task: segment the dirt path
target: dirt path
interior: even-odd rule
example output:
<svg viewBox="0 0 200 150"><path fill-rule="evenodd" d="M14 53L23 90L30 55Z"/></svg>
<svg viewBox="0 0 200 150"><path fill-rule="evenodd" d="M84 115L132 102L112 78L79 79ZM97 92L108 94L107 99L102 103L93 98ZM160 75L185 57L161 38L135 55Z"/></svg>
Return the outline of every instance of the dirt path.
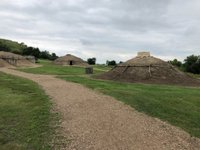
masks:
<svg viewBox="0 0 200 150"><path fill-rule="evenodd" d="M57 107L63 116L62 124L63 128L63 132L71 141L65 149L90 150L140 150L178 150L183 149L196 150L200 150L200 140L196 138L191 138L189 134L178 128L172 126L159 120L138 112L132 108L108 96L103 95L86 88L80 85L64 81L48 75L35 75L7 69L0 68L0 71L30 79L38 83L52 98Z"/></svg>

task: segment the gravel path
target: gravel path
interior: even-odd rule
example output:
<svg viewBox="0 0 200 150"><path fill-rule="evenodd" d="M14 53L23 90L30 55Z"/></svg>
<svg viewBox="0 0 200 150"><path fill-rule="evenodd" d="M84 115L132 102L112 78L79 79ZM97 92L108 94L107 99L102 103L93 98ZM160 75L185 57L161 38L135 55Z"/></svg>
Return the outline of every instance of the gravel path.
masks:
<svg viewBox="0 0 200 150"><path fill-rule="evenodd" d="M65 149L82 150L153 150L200 150L200 139L190 137L190 135L182 130L159 120L138 112L132 108L118 101L111 97L98 93L78 84L67 82L49 75L37 75L20 72L19 71L0 68L0 71L30 79L38 83L52 99L55 105L62 115L63 119L62 121L63 133L71 141Z"/></svg>

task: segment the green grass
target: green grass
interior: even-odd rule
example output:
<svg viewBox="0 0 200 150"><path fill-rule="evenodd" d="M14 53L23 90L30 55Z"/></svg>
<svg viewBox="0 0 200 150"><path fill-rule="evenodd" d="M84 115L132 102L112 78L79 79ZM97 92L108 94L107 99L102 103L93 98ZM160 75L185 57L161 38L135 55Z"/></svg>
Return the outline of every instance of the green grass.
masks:
<svg viewBox="0 0 200 150"><path fill-rule="evenodd" d="M21 53L23 48L24 48L24 45L21 44L15 41L5 39L1 39L0 37L0 48L1 46L0 50L4 50L5 47L8 48L10 52L16 52Z"/></svg>
<svg viewBox="0 0 200 150"><path fill-rule="evenodd" d="M194 78L200 79L200 74L187 73L188 75Z"/></svg>
<svg viewBox="0 0 200 150"><path fill-rule="evenodd" d="M70 76L66 77L60 77L63 79L74 82L82 84L88 87L106 94L112 96L121 101L133 107L139 111L147 114L154 117L160 118L161 120L169 122L169 123L182 128L193 136L200 137L200 88L192 88L173 86L157 85L135 84L122 83L109 81L97 80L83 77L73 76L74 77Z"/></svg>
<svg viewBox="0 0 200 150"><path fill-rule="evenodd" d="M51 62L53 61L43 60L39 60L39 65L43 65L41 67L33 68L19 68L18 70L29 73L40 74L44 74L61 75L84 75L85 73L85 67L69 66L65 66L55 65ZM103 67L102 68L99 64L98 66L93 66L94 72L94 74L101 73L106 71L110 68L105 66Z"/></svg>
<svg viewBox="0 0 200 150"><path fill-rule="evenodd" d="M108 71L113 68L111 66L96 64L98 65L93 65L93 68L97 70Z"/></svg>
<svg viewBox="0 0 200 150"><path fill-rule="evenodd" d="M56 115L54 113L50 112L52 105L49 100L48 96L40 89L38 85L31 81L24 79L5 74L0 72L0 150L9 150L38 149L36 150L42 149L46 150L50 149L49 143L51 140L54 130L52 124L54 119Z"/></svg>

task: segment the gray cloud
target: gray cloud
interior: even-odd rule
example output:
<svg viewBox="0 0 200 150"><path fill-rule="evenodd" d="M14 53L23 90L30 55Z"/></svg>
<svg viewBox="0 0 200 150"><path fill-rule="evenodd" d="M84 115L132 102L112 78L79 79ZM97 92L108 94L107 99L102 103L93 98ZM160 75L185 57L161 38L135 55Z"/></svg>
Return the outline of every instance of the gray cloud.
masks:
<svg viewBox="0 0 200 150"><path fill-rule="evenodd" d="M93 56L97 58L98 62L104 62L108 59L113 59L125 61L125 60L133 57L137 51L144 50L152 51L151 53L166 60L176 58L183 60L187 55L194 54L199 54L200 50L199 37L200 39L200 13L199 15L200 4L199 0L184 1L178 0L105 0L98 1L90 0L39 0L14 0L2 0L0 4L0 16L1 20L0 27L0 32L1 38L6 38L16 40L44 49L55 52L59 55L63 55L67 53L72 53L86 59Z"/></svg>

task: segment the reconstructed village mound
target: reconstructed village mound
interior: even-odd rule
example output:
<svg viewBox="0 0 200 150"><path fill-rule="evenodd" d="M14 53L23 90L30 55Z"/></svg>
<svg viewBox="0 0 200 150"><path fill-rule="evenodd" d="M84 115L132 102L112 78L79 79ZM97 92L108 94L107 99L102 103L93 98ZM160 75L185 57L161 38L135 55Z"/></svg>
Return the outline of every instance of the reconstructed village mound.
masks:
<svg viewBox="0 0 200 150"><path fill-rule="evenodd" d="M16 54L8 52L0 51L0 67L14 68L15 67L33 67L37 66L35 64L35 58L32 56L26 56L26 57Z"/></svg>
<svg viewBox="0 0 200 150"><path fill-rule="evenodd" d="M70 54L67 54L67 55L57 58L54 62L54 64L65 66L73 66L71 65L76 66L88 66L87 62L86 62L80 58Z"/></svg>
<svg viewBox="0 0 200 150"><path fill-rule="evenodd" d="M108 72L105 73L101 75L97 76L97 78L109 80L119 81L128 82L148 83L159 84L182 85L185 86L200 86L200 80L192 78L183 72L182 72L175 67L168 63L160 59L151 56L149 52L139 52L137 56L136 57L118 65Z"/></svg>

